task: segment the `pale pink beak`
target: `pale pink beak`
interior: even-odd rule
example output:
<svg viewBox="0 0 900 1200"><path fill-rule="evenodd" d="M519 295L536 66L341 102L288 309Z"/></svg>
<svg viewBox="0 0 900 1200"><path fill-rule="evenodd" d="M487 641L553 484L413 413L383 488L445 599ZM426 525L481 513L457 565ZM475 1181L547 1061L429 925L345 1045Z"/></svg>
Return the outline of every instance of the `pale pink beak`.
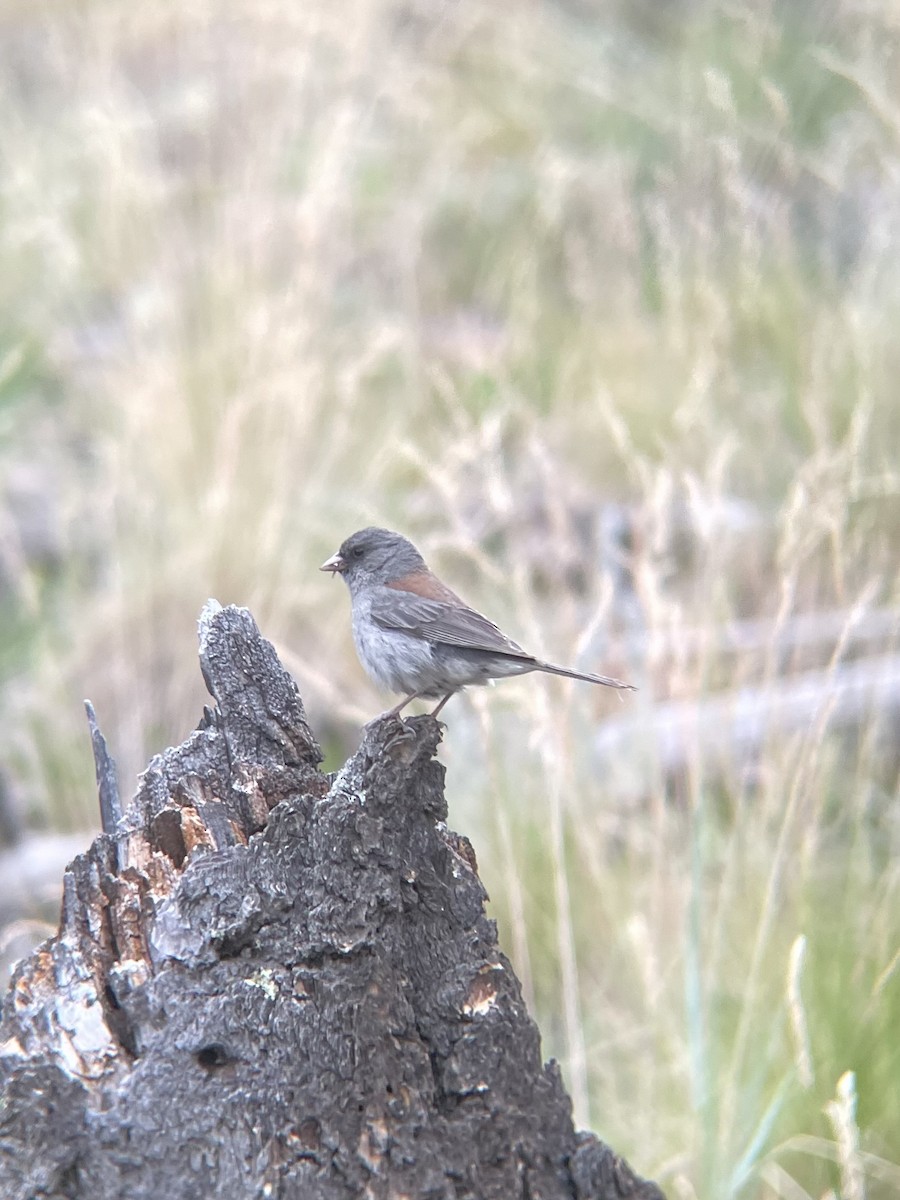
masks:
<svg viewBox="0 0 900 1200"><path fill-rule="evenodd" d="M321 565L319 569L324 572L330 572L336 575L345 571L347 566L346 562L339 553L335 553L334 555Z"/></svg>

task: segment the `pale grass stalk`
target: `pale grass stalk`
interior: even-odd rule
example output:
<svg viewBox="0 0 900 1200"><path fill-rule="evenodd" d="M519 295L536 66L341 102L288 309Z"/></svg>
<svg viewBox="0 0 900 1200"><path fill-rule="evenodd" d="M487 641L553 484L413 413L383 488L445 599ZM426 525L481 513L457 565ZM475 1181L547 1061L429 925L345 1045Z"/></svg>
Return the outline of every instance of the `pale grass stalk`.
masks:
<svg viewBox="0 0 900 1200"><path fill-rule="evenodd" d="M798 1077L803 1087L810 1088L815 1083L808 1023L801 990L801 981L807 946L806 936L799 935L792 945L789 960L787 978L787 996L788 1010L794 1043L794 1056Z"/></svg>
<svg viewBox="0 0 900 1200"><path fill-rule="evenodd" d="M784 808L756 932L750 966L743 991L743 999L727 1077L738 1080L748 1050L757 1007L760 973L778 906L778 899L787 865L791 836L807 804L806 798L812 790L809 786L809 775L827 728L830 705L827 701L822 706L815 727L803 741L799 760L795 766L787 804ZM719 1137L722 1144L732 1136L736 1096L733 1090L725 1089L719 1116ZM775 625L776 631L787 617L791 607L793 587L783 587L781 607ZM772 679L776 677L774 661L769 668Z"/></svg>
<svg viewBox="0 0 900 1200"><path fill-rule="evenodd" d="M738 1196L756 1174L763 1154L784 1107L792 1083L791 1076L786 1076L781 1081L770 1098L750 1139L748 1146L732 1169L725 1190L725 1196Z"/></svg>
<svg viewBox="0 0 900 1200"><path fill-rule="evenodd" d="M780 890L788 867L792 839L795 833L797 817L803 802L799 776L795 775L792 781L768 872L762 905L757 921L750 961L742 986L742 1000L738 1022L724 1078L735 1081L741 1078L751 1046L753 1024L757 1011L763 963L778 912ZM718 1115L719 1145L731 1144L735 1133L736 1087L725 1088Z"/></svg>
<svg viewBox="0 0 900 1200"><path fill-rule="evenodd" d="M831 716L837 701L834 687L821 703L814 725L804 743L805 751L797 770L809 778L808 794L809 800L804 814L805 832L801 845L802 857L809 863L816 855L819 835L822 825L822 814L826 799L826 788L813 786L813 780L821 770L822 754ZM859 621L863 619L878 591L878 584L870 580L847 612L844 625L837 639L824 674L825 678L833 678L852 639L852 630Z"/></svg>
<svg viewBox="0 0 900 1200"><path fill-rule="evenodd" d="M872 992L872 999L875 1000L889 983L900 968L900 949L898 949L884 969L878 975L873 985Z"/></svg>
<svg viewBox="0 0 900 1200"><path fill-rule="evenodd" d="M626 910L623 914L612 913L613 945L622 939L636 965L642 988L642 994L633 1021L636 1031L631 1040L634 1047L630 1055L634 1064L631 1084L636 1100L637 1119L635 1135L648 1149L648 1154L654 1154L658 1136L649 1115L652 1111L653 1097L661 1074L656 1061L658 1054L664 1060L677 1059L681 1032L661 1001L664 995L663 976L655 936L642 914L635 914L629 918ZM626 1038L619 1032L610 1041L615 1061L622 1061ZM599 1062L603 1063L603 1049L597 1048ZM625 927L620 933L618 928L624 921ZM617 1090L613 1082L612 1095Z"/></svg>
<svg viewBox="0 0 900 1200"><path fill-rule="evenodd" d="M772 1193L781 1200L816 1200L776 1161L769 1159L762 1164L759 1171L760 1177L771 1189Z"/></svg>
<svg viewBox="0 0 900 1200"><path fill-rule="evenodd" d="M831 72L847 80L857 89L869 108L893 131L895 136L900 134L900 108L892 98L883 91L870 75L865 75L850 63L829 49L817 47L813 52L816 59Z"/></svg>
<svg viewBox="0 0 900 1200"><path fill-rule="evenodd" d="M809 1134L798 1134L789 1138L779 1146L779 1152L795 1152L836 1164L841 1163L841 1150L836 1141ZM900 1195L900 1166L877 1155L857 1149L857 1158L867 1177L884 1184Z"/></svg>
<svg viewBox="0 0 900 1200"><path fill-rule="evenodd" d="M785 808L768 877L762 909L760 913L750 966L744 988L739 1022L734 1041L728 1077L738 1079L749 1049L753 1021L756 1015L761 979L761 968L773 929L780 891L786 876L792 836L800 821L807 817L808 797L813 791L811 780L815 761L825 735L831 704L827 700L823 704L815 727L803 741L798 761L794 767L788 802ZM720 1114L720 1138L730 1138L733 1133L734 1109L736 1098L734 1091L725 1089Z"/></svg>
<svg viewBox="0 0 900 1200"><path fill-rule="evenodd" d="M855 1073L847 1070L838 1081L835 1098L827 1104L825 1110L834 1131L841 1176L841 1200L865 1200L866 1192L864 1171L859 1152L859 1131L856 1121L857 1098Z"/></svg>
<svg viewBox="0 0 900 1200"><path fill-rule="evenodd" d="M705 879L701 851L701 840L704 830L704 794L702 785L693 789L694 801L690 847L690 888L686 914L684 950L684 995L687 1045L690 1059L692 1102L702 1129L709 1126L710 1116L711 1085L707 1039L707 1016L704 1003L703 972L703 942L701 932L701 920L706 911L704 889ZM719 1146L706 1137L704 1148L707 1154L718 1154ZM689 770L696 783L696 762L692 762Z"/></svg>
<svg viewBox="0 0 900 1200"><path fill-rule="evenodd" d="M797 587L796 570L792 567L782 568L778 584L778 607L772 619L772 630L769 645L760 674L763 685L773 689L777 689L781 673L778 649L784 627L789 620L795 607ZM763 809L759 817L768 827L777 822L782 809L781 799L776 788L766 788L763 797ZM787 524L792 518L786 513L784 520Z"/></svg>
<svg viewBox="0 0 900 1200"><path fill-rule="evenodd" d="M673 1177L672 1183L676 1191L677 1200L702 1200L690 1175L686 1173L680 1172Z"/></svg>

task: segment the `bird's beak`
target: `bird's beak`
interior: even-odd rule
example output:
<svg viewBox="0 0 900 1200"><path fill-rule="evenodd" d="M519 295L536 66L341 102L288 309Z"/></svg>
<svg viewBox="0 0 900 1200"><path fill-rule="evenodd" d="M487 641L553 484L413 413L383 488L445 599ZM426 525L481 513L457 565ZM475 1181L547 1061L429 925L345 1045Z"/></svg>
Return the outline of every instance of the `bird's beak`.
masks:
<svg viewBox="0 0 900 1200"><path fill-rule="evenodd" d="M336 575L345 571L347 566L346 562L339 553L335 553L334 555L321 565L320 570L324 572L330 572Z"/></svg>

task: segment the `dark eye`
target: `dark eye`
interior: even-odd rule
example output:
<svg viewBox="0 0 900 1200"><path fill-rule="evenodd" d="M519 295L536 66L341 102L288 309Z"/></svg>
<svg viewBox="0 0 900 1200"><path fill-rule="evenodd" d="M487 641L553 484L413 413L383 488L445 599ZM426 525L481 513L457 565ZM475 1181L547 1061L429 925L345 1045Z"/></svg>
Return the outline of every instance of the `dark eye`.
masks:
<svg viewBox="0 0 900 1200"><path fill-rule="evenodd" d="M364 548L360 546L357 546L352 549L351 554L351 558L358 560L362 558L364 554Z"/></svg>

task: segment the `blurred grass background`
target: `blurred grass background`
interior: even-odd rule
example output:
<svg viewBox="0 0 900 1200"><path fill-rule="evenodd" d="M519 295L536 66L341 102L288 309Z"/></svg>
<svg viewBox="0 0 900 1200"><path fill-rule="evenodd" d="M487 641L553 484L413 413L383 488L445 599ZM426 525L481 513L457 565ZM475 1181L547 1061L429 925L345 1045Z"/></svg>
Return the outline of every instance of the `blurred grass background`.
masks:
<svg viewBox="0 0 900 1200"><path fill-rule="evenodd" d="M0 792L6 899L29 847L84 844L98 818L82 696L92 698L128 792L151 754L187 735L206 700L196 663L195 620L206 597L248 605L295 675L333 766L355 745L360 724L385 707L353 656L346 594L315 569L349 532L369 522L401 528L469 600L540 654L635 680L635 699L534 677L452 701L444 747L453 824L473 839L501 932L544 1037L544 1052L560 1057L577 1116L677 1198L886 1197L900 1194L900 886L898 579L900 540L900 16L895 6L857 2L524 0L515 6L394 0L122 4L117 0L1 0L0 9L0 604ZM40 935L47 912L35 887L5 917L4 949Z"/></svg>

